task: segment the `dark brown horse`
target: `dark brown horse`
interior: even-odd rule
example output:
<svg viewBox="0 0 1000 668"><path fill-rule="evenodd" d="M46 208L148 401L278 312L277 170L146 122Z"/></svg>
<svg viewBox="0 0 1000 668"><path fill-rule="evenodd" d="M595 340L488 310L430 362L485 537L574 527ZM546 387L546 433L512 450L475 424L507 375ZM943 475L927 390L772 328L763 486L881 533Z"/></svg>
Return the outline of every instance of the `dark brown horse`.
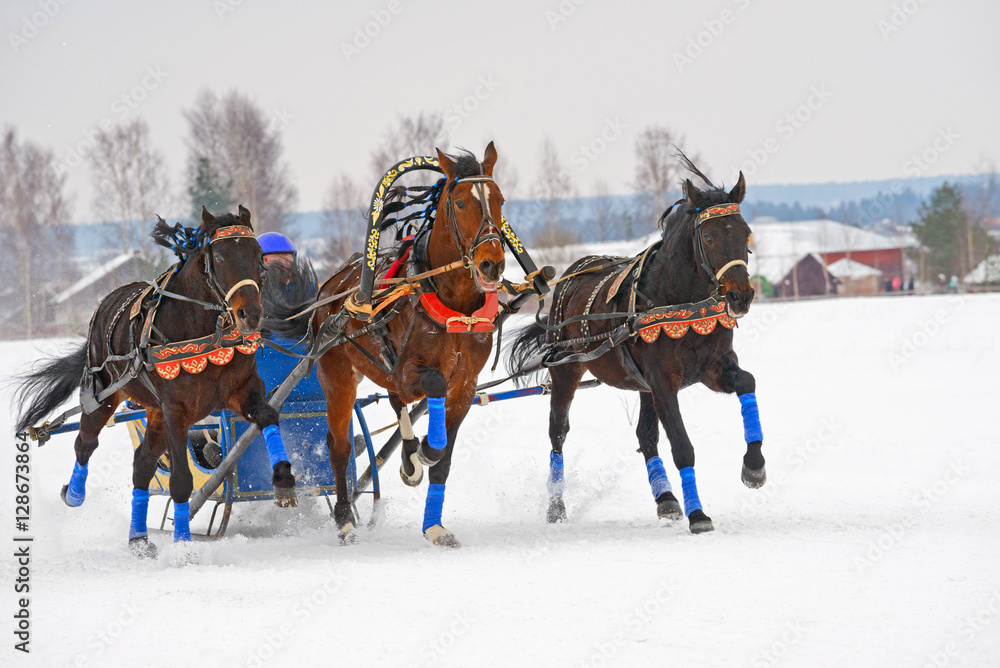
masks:
<svg viewBox="0 0 1000 668"><path fill-rule="evenodd" d="M738 211L746 190L742 173L730 193L715 187L703 192L686 179L684 197L661 217L662 240L634 263L617 258L584 257L567 269L566 276L580 273L556 286L548 321L526 327L509 349L508 365L511 373L530 369L544 357L551 373L549 523L566 519L563 499L563 447L569 428L568 412L576 389L586 370L608 386L641 392L637 434L659 516L678 520L682 515L657 450L659 434L657 416L666 431L675 464L681 475L685 507L692 533L712 530L714 526L701 507L694 475L695 454L679 413L678 391L699 381L713 391L737 394L741 402L747 446L741 479L750 488L760 487L765 481L754 377L740 367L732 345L735 320L747 312L754 295L746 268L750 229ZM577 319L562 327L554 326L568 318L607 313L633 313L632 318ZM622 335L600 353L606 335L614 331ZM692 164L688 166L703 177Z"/></svg>
<svg viewBox="0 0 1000 668"><path fill-rule="evenodd" d="M157 244L173 249L181 259L154 287L141 282L124 285L104 298L93 317L86 342L67 357L48 360L42 368L25 376L20 391L21 414L17 428L20 433L53 411L83 385L81 398L85 410L75 444L76 462L70 484L63 488L63 499L74 508L84 502L88 462L98 445L98 436L118 405L129 398L147 409L146 435L134 454L132 519L128 543L137 557L156 556L155 546L148 541L146 523L150 483L161 455L167 450L171 461L170 494L175 507L174 541L190 540L188 500L192 492L192 475L187 463L188 427L217 410L227 409L257 424L264 432L272 462L277 504L295 505L294 478L278 432L278 413L265 402L265 386L256 369L256 341L262 315L260 296L261 249L253 233L250 212L241 206L238 215L213 216L204 209L200 228L170 227L160 219L152 235Z"/></svg>
<svg viewBox="0 0 1000 668"><path fill-rule="evenodd" d="M458 430L473 401L479 373L492 350L492 322L497 312L496 289L504 268L504 253L499 235L503 196L491 177L498 155L491 141L481 164L470 153L453 157L438 151L439 167L444 171L433 224L417 233L406 266L411 275L455 264L455 268L421 283L419 300L416 294L403 296L381 312L385 316L384 327L379 325L381 315L372 319L385 338L361 331L372 326L350 318L343 327L343 334L354 338L329 350L318 361L318 377L327 398L328 445L338 491L333 515L345 543L351 541L357 521L352 512L346 476L353 443L348 439L350 418L361 374L390 391L390 402L400 419L403 447L401 474L406 485L417 486L423 478L423 464L431 467L423 527L424 535L436 544L457 547L460 543L441 523L443 498ZM344 293L359 285L361 262L348 263L322 286L318 299ZM428 436L420 443L412 433L405 405L427 397L429 409ZM314 336L319 335L328 319L342 313L344 297L318 308L311 321ZM308 321L302 316L284 331L297 337L305 333Z"/></svg>

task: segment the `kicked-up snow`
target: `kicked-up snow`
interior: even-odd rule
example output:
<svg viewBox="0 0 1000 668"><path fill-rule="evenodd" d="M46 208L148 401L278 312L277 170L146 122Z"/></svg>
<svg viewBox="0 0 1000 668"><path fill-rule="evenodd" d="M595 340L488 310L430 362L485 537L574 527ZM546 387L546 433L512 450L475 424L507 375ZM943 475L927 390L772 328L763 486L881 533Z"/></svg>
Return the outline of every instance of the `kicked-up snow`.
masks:
<svg viewBox="0 0 1000 668"><path fill-rule="evenodd" d="M31 454L30 650L28 656L14 650L15 579L15 454L11 416L1 415L8 444L0 458L0 639L0 666L302 666L325 665L442 666L1000 666L1000 438L995 427L1000 366L1000 295L953 295L756 304L735 333L742 366L756 375L768 476L765 487L751 491L740 483L743 436L738 399L695 386L680 395L684 419L696 449L701 499L717 530L692 536L684 523L658 522L634 432L638 396L602 387L578 392L565 451L567 524L545 524L548 397L533 397L473 408L463 428L447 490L443 520L464 545L458 550L435 549L420 534L425 483L413 490L399 481L397 457L384 468L385 515L375 530L363 530L357 545L341 547L324 500L304 497L297 509L281 510L264 501L238 504L226 539L191 546L196 563L182 566L166 535L152 536L162 552L157 562L137 562L127 550L132 449L124 426L107 429L92 460L86 504L71 510L58 497L73 467L73 436L59 436ZM60 342L0 343L0 374L10 374ZM675 490L680 484L661 431L661 451ZM390 421L385 401L369 412L373 427ZM163 500L150 502L150 526L158 526Z"/></svg>

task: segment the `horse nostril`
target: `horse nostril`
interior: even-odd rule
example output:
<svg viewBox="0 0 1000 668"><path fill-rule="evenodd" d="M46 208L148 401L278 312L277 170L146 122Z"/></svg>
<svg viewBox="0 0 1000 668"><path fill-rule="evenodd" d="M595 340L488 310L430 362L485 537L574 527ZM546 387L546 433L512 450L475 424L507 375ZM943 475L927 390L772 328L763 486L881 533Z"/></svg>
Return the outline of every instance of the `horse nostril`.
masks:
<svg viewBox="0 0 1000 668"><path fill-rule="evenodd" d="M496 274L496 264L492 261L488 259L485 259L479 263L479 270L482 275L490 279L495 278Z"/></svg>
<svg viewBox="0 0 1000 668"><path fill-rule="evenodd" d="M239 319L245 322L247 321L248 315L247 317L247 312L245 308L239 308L236 313Z"/></svg>

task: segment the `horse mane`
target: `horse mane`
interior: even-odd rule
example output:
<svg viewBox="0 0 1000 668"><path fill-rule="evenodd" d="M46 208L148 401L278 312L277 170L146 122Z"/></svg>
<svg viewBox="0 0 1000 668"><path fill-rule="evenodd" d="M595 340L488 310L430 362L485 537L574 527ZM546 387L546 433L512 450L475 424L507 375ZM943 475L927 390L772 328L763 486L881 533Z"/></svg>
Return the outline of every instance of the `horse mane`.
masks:
<svg viewBox="0 0 1000 668"><path fill-rule="evenodd" d="M157 221L150 235L156 245L169 249L182 261L198 253L204 245L205 239L211 236L217 229L228 226L240 224L239 218L233 214L227 213L214 217L211 223L202 222L197 228L185 226L180 223L171 226L161 217L157 215Z"/></svg>
<svg viewBox="0 0 1000 668"><path fill-rule="evenodd" d="M716 185L678 148L675 156L676 156L686 170L698 177L708 186L708 190L703 190L696 206L701 207L727 203L731 201L729 192L725 190L724 184ZM679 223L690 218L693 222L695 209L682 206L687 201L686 196L682 198L667 208L658 220L658 228L663 231L664 242L666 242L669 233L676 228L683 227ZM681 187L683 193L684 185L682 180Z"/></svg>

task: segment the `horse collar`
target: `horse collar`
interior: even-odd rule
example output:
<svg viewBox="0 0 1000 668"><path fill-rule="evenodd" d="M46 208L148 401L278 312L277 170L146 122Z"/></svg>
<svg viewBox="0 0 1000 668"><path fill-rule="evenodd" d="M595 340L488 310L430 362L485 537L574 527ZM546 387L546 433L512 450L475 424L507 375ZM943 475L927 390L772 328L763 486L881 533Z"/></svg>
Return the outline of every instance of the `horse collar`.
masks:
<svg viewBox="0 0 1000 668"><path fill-rule="evenodd" d="M492 332L495 327L494 323L497 317L499 309L498 296L496 292L485 293L485 302L483 306L476 310L469 316L445 306L438 296L434 293L423 292L420 296L419 301L425 312L434 322L443 327L449 333L481 333Z"/></svg>

